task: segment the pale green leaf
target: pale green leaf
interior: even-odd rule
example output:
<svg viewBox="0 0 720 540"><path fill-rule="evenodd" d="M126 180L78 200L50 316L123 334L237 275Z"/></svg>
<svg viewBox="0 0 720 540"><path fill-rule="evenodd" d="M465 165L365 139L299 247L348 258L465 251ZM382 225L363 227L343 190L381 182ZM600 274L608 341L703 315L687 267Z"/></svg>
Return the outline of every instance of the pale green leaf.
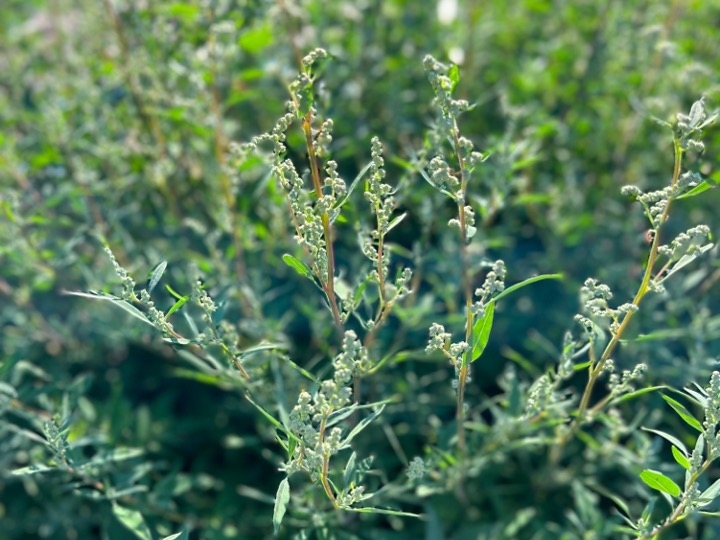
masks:
<svg viewBox="0 0 720 540"><path fill-rule="evenodd" d="M536 282L549 279L556 279L560 280L564 279L564 275L560 273L555 274L548 274L536 276L527 279L521 282L515 284L507 288L495 297L493 300L497 301L502 298L521 288Z"/></svg>
<svg viewBox="0 0 720 540"><path fill-rule="evenodd" d="M720 479L718 479L708 488L700 495L699 500L699 506L703 507L706 506L715 500L720 494Z"/></svg>
<svg viewBox="0 0 720 540"><path fill-rule="evenodd" d="M167 267L167 261L162 261L155 267L151 273L148 284L147 289L148 293L151 293L158 283L162 277Z"/></svg>
<svg viewBox="0 0 720 540"><path fill-rule="evenodd" d="M138 538L142 540L152 540L152 535L142 515L139 511L122 506L115 502L114 502L112 506L115 517L130 531Z"/></svg>
<svg viewBox="0 0 720 540"><path fill-rule="evenodd" d="M273 515L273 526L274 534L277 536L290 499L290 490L288 478L286 476L280 483L276 494Z"/></svg>
<svg viewBox="0 0 720 540"><path fill-rule="evenodd" d="M645 431L653 433L662 437L681 450L686 457L688 454L687 448L685 446L681 441L672 435L662 431L654 429L648 428L641 428Z"/></svg>

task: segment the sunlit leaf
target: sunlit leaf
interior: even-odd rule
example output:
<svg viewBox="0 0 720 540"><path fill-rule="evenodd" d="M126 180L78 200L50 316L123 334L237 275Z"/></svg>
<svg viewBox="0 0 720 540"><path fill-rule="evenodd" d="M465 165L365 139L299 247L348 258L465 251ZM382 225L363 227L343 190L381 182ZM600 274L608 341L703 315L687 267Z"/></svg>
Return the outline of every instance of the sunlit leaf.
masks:
<svg viewBox="0 0 720 540"><path fill-rule="evenodd" d="M702 425L682 404L666 395L661 394L662 397L676 412L687 424L701 432L703 431Z"/></svg>
<svg viewBox="0 0 720 540"><path fill-rule="evenodd" d="M649 469L645 469L640 474L641 480L654 489L676 497L680 495L681 491L680 487L673 481L662 473L661 472Z"/></svg>
<svg viewBox="0 0 720 540"><path fill-rule="evenodd" d="M474 325L472 335L471 362L473 362L481 356L487 346L492 328L494 317L495 302L491 300L485 307L485 311L482 317L477 320Z"/></svg>
<svg viewBox="0 0 720 540"><path fill-rule="evenodd" d="M284 254L282 257L283 261L290 267L294 269L297 273L305 277L311 278L311 272L309 268L303 263L295 257L289 254Z"/></svg>

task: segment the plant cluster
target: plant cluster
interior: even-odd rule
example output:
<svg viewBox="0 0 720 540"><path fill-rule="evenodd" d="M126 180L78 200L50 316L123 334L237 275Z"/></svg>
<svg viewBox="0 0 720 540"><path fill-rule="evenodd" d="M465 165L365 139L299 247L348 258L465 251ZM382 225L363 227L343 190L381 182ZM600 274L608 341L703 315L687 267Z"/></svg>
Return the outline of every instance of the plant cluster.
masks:
<svg viewBox="0 0 720 540"><path fill-rule="evenodd" d="M518 0L514 9L439 1L437 12L406 3L239 2L13 2L2 23L0 65L12 76L0 85L0 184L0 494L0 518L8 538L299 538L432 537L463 538L714 538L719 534L720 380L718 349L716 214L716 93L710 6L684 14L617 3L606 7Z"/></svg>

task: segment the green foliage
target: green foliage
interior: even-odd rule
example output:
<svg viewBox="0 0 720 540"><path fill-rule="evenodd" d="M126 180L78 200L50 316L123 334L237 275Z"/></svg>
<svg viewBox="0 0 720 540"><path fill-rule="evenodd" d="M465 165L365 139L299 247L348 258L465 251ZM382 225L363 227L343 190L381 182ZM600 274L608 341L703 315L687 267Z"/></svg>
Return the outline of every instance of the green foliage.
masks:
<svg viewBox="0 0 720 540"><path fill-rule="evenodd" d="M511 2L350 2L9 0L0 9L0 384L0 516L3 538L402 538L717 538L720 483L719 267L716 248L718 171L716 8L712 2L662 3L515 0Z"/></svg>

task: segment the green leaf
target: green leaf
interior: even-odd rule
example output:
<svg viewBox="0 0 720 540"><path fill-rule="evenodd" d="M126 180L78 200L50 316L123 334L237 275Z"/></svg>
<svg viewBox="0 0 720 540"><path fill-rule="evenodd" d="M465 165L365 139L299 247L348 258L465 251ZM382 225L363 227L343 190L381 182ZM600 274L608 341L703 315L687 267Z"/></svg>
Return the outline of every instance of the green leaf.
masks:
<svg viewBox="0 0 720 540"><path fill-rule="evenodd" d="M652 515L657 498L653 496L648 502L641 515L642 520L647 523L650 519L651 514Z"/></svg>
<svg viewBox="0 0 720 540"><path fill-rule="evenodd" d="M692 253L683 255L665 275L662 279L659 280L658 283L662 283L668 279L672 275L691 263L697 258L714 247L714 244L709 243L699 248Z"/></svg>
<svg viewBox="0 0 720 540"><path fill-rule="evenodd" d="M220 376L204 373L200 373L192 369L180 368L174 368L171 373L175 376L196 381L200 383L227 389L231 387L231 382Z"/></svg>
<svg viewBox="0 0 720 540"><path fill-rule="evenodd" d="M607 498L617 505L624 515L623 517L632 515L628 505L620 496L615 494L607 489L601 485L597 484L589 484L588 487L594 491Z"/></svg>
<svg viewBox="0 0 720 540"><path fill-rule="evenodd" d="M690 463L688 459L688 451L684 444L674 436L662 431L649 428L641 428L644 430L658 435L669 441L673 446L671 447L672 453L677 463L687 470L690 466Z"/></svg>
<svg viewBox="0 0 720 540"><path fill-rule="evenodd" d="M356 463L357 461L357 456L356 452L352 452L344 470L343 477L343 485L346 487L350 486L350 484L353 480L357 467Z"/></svg>
<svg viewBox="0 0 720 540"><path fill-rule="evenodd" d="M0 204L1 204L5 212L5 214L7 218L11 223L15 223L15 218L9 201L2 199L4 200L0 200Z"/></svg>
<svg viewBox="0 0 720 540"><path fill-rule="evenodd" d="M239 351L238 356L242 357L243 359L254 354L270 350L286 349L286 346L278 343L262 342L258 344Z"/></svg>
<svg viewBox="0 0 720 540"><path fill-rule="evenodd" d="M688 335L688 330L684 328L680 328L676 329L662 329L646 334L640 334L634 338L620 340L621 343L650 341L676 339Z"/></svg>
<svg viewBox="0 0 720 540"><path fill-rule="evenodd" d="M294 269L297 273L305 277L311 278L311 273L308 267L303 263L299 260L293 256L289 254L284 254L282 257L283 261L290 267Z"/></svg>
<svg viewBox="0 0 720 540"><path fill-rule="evenodd" d="M564 279L564 275L560 273L555 274L548 274L536 276L515 284L507 288L495 297L493 300L497 301L502 298L521 288L536 282L549 279L556 279L560 280Z"/></svg>
<svg viewBox="0 0 720 540"><path fill-rule="evenodd" d="M681 492L680 487L673 481L662 473L661 472L649 469L645 469L640 474L641 480L654 489L668 494L675 497L679 496Z"/></svg>
<svg viewBox="0 0 720 540"><path fill-rule="evenodd" d="M286 476L280 483L276 494L273 515L273 524L274 534L277 536L290 499L289 479Z"/></svg>
<svg viewBox="0 0 720 540"><path fill-rule="evenodd" d="M349 447L351 440L363 430L376 418L381 414L385 407L384 404L373 411L368 417L364 418L357 424L340 445L339 449L343 449Z"/></svg>
<svg viewBox="0 0 720 540"><path fill-rule="evenodd" d="M698 195L713 188L717 187L718 183L714 179L710 179L710 181L706 180L702 181L701 183L694 187L689 191L675 198L678 200L693 197Z"/></svg>
<svg viewBox="0 0 720 540"><path fill-rule="evenodd" d="M337 424L350 416L358 409L358 403L354 403L346 407L341 408L332 412L328 417L326 423L326 427L331 427Z"/></svg>
<svg viewBox="0 0 720 540"><path fill-rule="evenodd" d="M707 489L700 495L699 500L699 506L706 506L715 500L720 494L720 479L718 479Z"/></svg>
<svg viewBox="0 0 720 540"><path fill-rule="evenodd" d="M639 396L659 390L668 388L662 384L661 386L656 386L648 387L640 389L624 394L616 399L612 400L612 403L620 403L628 400L633 399Z"/></svg>
<svg viewBox="0 0 720 540"><path fill-rule="evenodd" d="M190 298L190 296L185 296L179 299L178 299L176 303L171 307L165 315L166 319L168 318L174 313L182 307Z"/></svg>
<svg viewBox="0 0 720 540"><path fill-rule="evenodd" d="M166 284L166 290L173 296L177 299L179 300L185 298L189 298L185 295L182 295L176 292L170 285Z"/></svg>
<svg viewBox="0 0 720 540"><path fill-rule="evenodd" d="M355 306L359 305L360 301L365 290L371 279L369 274L364 281L359 285L357 290L355 293L353 300L353 305Z"/></svg>
<svg viewBox="0 0 720 540"><path fill-rule="evenodd" d="M200 342L196 339L180 338L171 336L167 336L162 338L165 342L175 345L187 345L193 343L198 343Z"/></svg>
<svg viewBox="0 0 720 540"><path fill-rule="evenodd" d="M246 31L239 39L238 42L242 48L251 53L256 53L270 45L273 41L273 30L268 23L266 24Z"/></svg>
<svg viewBox="0 0 720 540"><path fill-rule="evenodd" d="M124 448L117 448L105 451L100 453L81 465L80 469L90 466L94 466L103 465L109 463L115 463L132 459L145 455L145 450L138 448L133 448L128 447Z"/></svg>
<svg viewBox="0 0 720 540"><path fill-rule="evenodd" d="M385 232L386 235L389 232L395 227L407 216L407 212L404 213L396 217L391 221L389 223Z"/></svg>
<svg viewBox="0 0 720 540"><path fill-rule="evenodd" d="M662 437L681 450L686 457L688 454L687 448L685 446L681 441L672 435L662 431L654 429L648 428L641 428L645 431L653 433Z"/></svg>
<svg viewBox="0 0 720 540"><path fill-rule="evenodd" d="M452 64L448 71L448 76L452 82L451 91L455 89L460 80L460 72L459 68L456 64Z"/></svg>
<svg viewBox="0 0 720 540"><path fill-rule="evenodd" d="M169 16L183 19L187 22L193 21L200 13L201 8L199 6L195 6L190 3L180 2L173 2L165 5L160 5L159 13Z"/></svg>
<svg viewBox="0 0 720 540"><path fill-rule="evenodd" d="M139 511L124 507L114 502L112 506L115 517L129 530L138 538L142 540L152 540L152 535L142 515Z"/></svg>
<svg viewBox="0 0 720 540"><path fill-rule="evenodd" d="M255 407L273 426L284 433L290 438L291 438L297 442L301 442L299 438L294 434L283 426L281 422L277 419L265 409L253 400L250 396L246 394L245 397L249 403Z"/></svg>
<svg viewBox="0 0 720 540"><path fill-rule="evenodd" d="M11 474L18 476L25 476L44 473L47 472L59 470L58 468L40 464L41 465L32 465L17 469L11 471Z"/></svg>
<svg viewBox="0 0 720 540"><path fill-rule="evenodd" d="M133 316L149 325L154 327L154 324L138 309L127 301L113 295L90 290L86 293L73 291L63 291L63 294L77 296L97 300L105 300L113 303Z"/></svg>
<svg viewBox="0 0 720 540"><path fill-rule="evenodd" d="M676 446L672 446L671 448L673 456L678 464L682 466L684 469L689 470L691 465L689 460Z"/></svg>
<svg viewBox="0 0 720 540"><path fill-rule="evenodd" d="M495 301L493 300L487 304L483 316L476 321L473 327L471 357L471 362L473 362L481 356L487 346L492 328L494 317L494 313Z"/></svg>
<svg viewBox="0 0 720 540"><path fill-rule="evenodd" d="M360 184L362 179L369 170L372 164L372 161L364 166L351 183L344 197L335 204L330 216L330 222L332 223L339 217L341 209L349 199L352 193Z"/></svg>
<svg viewBox="0 0 720 540"><path fill-rule="evenodd" d="M422 515L408 512L396 511L397 510L379 508L371 507L363 507L359 508L349 507L343 507L343 510L348 511L359 513L380 514L396 516L403 517L409 517L422 518Z"/></svg>
<svg viewBox="0 0 720 540"><path fill-rule="evenodd" d="M447 190L442 186L438 184L431 178L420 164L416 164L416 169L425 180L432 186L450 198L454 200L455 196L454 194Z"/></svg>
<svg viewBox="0 0 720 540"><path fill-rule="evenodd" d="M703 431L701 423L686 409L684 405L664 394L661 394L662 397L675 411L687 424L701 432Z"/></svg>
<svg viewBox="0 0 720 540"><path fill-rule="evenodd" d="M158 283L162 277L167 267L167 261L162 261L154 268L149 277L149 280L147 288L148 293L151 293Z"/></svg>

